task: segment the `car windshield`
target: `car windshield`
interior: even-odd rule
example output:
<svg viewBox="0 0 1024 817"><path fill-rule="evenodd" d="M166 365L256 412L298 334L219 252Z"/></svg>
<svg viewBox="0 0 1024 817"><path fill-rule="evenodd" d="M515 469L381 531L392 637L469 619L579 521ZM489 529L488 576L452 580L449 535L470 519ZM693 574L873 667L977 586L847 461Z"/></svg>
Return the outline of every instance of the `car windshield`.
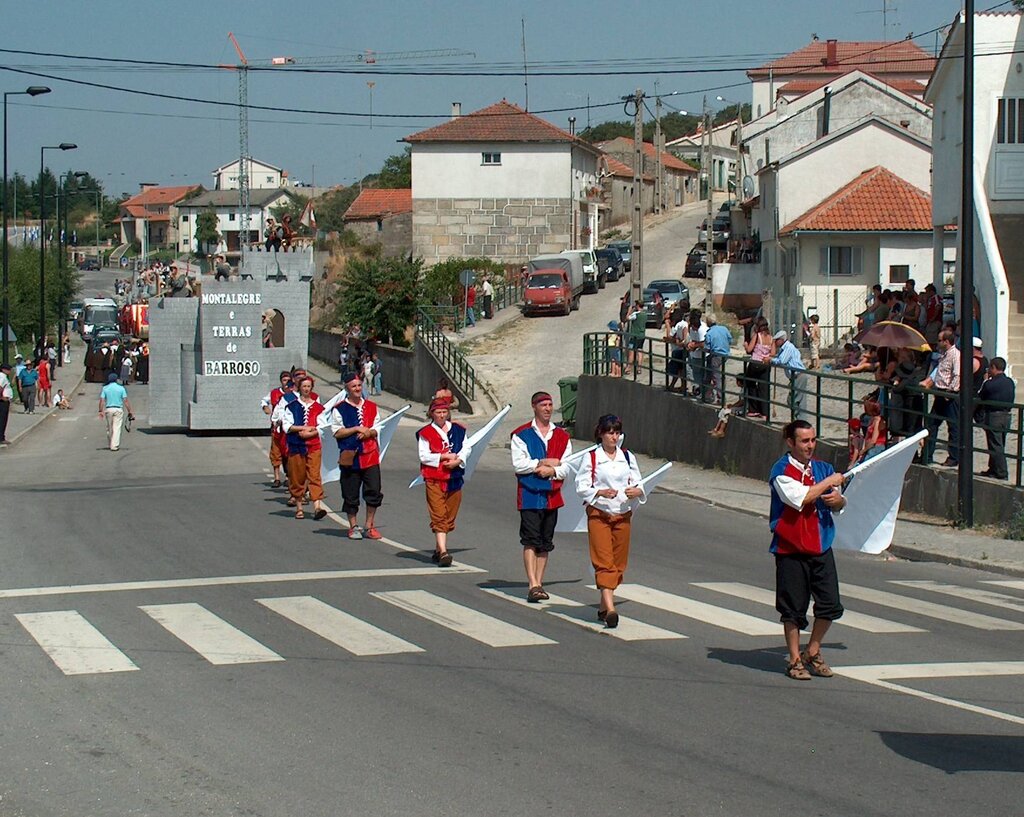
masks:
<svg viewBox="0 0 1024 817"><path fill-rule="evenodd" d="M611 251L603 250L598 250L596 254L599 260L613 260L616 254Z"/></svg>
<svg viewBox="0 0 1024 817"><path fill-rule="evenodd" d="M561 286L563 280L562 276L552 273L539 273L530 276L528 283L528 288L557 288Z"/></svg>
<svg viewBox="0 0 1024 817"><path fill-rule="evenodd" d="M647 286L651 291L656 290L664 294L667 293L679 293L681 290L681 285L672 281L653 281Z"/></svg>
<svg viewBox="0 0 1024 817"><path fill-rule="evenodd" d="M631 244L628 242L616 242L608 245L609 248L617 250L620 252L631 252Z"/></svg>

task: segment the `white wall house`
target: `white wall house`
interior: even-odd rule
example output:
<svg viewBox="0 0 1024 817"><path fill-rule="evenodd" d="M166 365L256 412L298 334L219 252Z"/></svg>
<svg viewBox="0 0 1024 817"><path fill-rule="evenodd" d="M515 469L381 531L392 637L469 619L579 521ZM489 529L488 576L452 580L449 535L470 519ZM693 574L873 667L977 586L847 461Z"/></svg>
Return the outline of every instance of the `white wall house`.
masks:
<svg viewBox="0 0 1024 817"><path fill-rule="evenodd" d="M748 163L744 162L742 170L738 167L739 159L737 121L733 120L711 128L711 188L716 191L733 191L737 178L741 177L743 172L751 173ZM698 164L703 163L706 134L700 130L667 142L666 147L673 155L687 162Z"/></svg>
<svg viewBox="0 0 1024 817"><path fill-rule="evenodd" d="M287 186L287 173L282 169L249 157L246 163L250 189L277 189ZM240 161L237 159L211 172L215 179L214 190L237 190L239 186L238 179Z"/></svg>
<svg viewBox="0 0 1024 817"><path fill-rule="evenodd" d="M235 255L239 253L240 244L245 243L240 236L240 215L237 191L225 190L215 190L202 193L178 206L178 232L180 252L207 252L207 248L198 247L195 238L197 216L203 211L211 210L217 215L217 230L221 237L218 246L209 252ZM271 216L272 209L288 203L291 198L284 189L252 190L250 198L249 244L261 243L267 218Z"/></svg>
<svg viewBox="0 0 1024 817"><path fill-rule="evenodd" d="M1024 365L1024 18L1020 12L1002 11L975 14L974 127L974 281L981 312L980 329L988 353L1004 356L1012 367ZM964 16L962 12L955 19L941 51L940 60L926 92L926 100L934 106L933 147L934 151L933 232L938 244L944 225L959 223L961 202L963 78L961 56L964 50ZM957 300L962 296L957 279ZM941 262L936 252L936 267Z"/></svg>
<svg viewBox="0 0 1024 817"><path fill-rule="evenodd" d="M463 116L455 105L451 121L406 137L412 148L413 254L423 258L428 265L454 257L486 257L499 262L519 264L538 254L595 246L598 230L598 208L602 195L598 174L599 150L580 139L504 100L494 105Z"/></svg>
<svg viewBox="0 0 1024 817"><path fill-rule="evenodd" d="M886 120L926 139L931 139L932 113L930 105L863 71L852 71L791 101L780 99L772 110L744 126L743 137L748 173L754 174L756 191L757 171L834 131L839 130L870 115Z"/></svg>
<svg viewBox="0 0 1024 817"><path fill-rule="evenodd" d="M907 262L915 272L921 270L921 253L930 253L931 235L923 236L924 249L908 242L907 234L920 231L899 220L889 222L896 227L871 229L865 225L845 231L858 234L836 246L849 247L835 263L852 265L837 273L834 266L821 278L821 248L834 239L808 234L828 231L806 228L807 215L829 203L843 209L844 187L859 180L848 192L858 192L859 207L884 215L887 199L869 205L870 195L910 187L926 198L930 183L931 152L928 140L884 119L871 116L844 127L762 168L759 174L760 194L751 213L752 225L760 239L764 287L772 295L772 316L776 324L798 323L800 310L812 305L822 317L822 324L830 326L838 303L840 332L860 309L871 285L902 277L903 270L888 270ZM873 169L889 171L884 186L873 176L871 185L862 188L862 174ZM911 275L922 288L932 275ZM901 233L898 241L881 238L882 234ZM835 289L841 290L836 303Z"/></svg>

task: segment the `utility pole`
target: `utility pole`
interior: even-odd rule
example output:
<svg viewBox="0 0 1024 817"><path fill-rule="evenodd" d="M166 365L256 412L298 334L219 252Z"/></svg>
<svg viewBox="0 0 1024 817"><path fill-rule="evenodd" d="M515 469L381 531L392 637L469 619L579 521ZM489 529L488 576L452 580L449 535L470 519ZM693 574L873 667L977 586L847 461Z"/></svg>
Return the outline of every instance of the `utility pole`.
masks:
<svg viewBox="0 0 1024 817"><path fill-rule="evenodd" d="M706 280L705 313L713 312L714 302L714 257L713 224L712 171L712 150L711 117L705 96L703 100L704 136L702 140L704 147L704 160L703 165L707 181L706 244Z"/></svg>
<svg viewBox="0 0 1024 817"><path fill-rule="evenodd" d="M961 178L962 196L959 226L960 248L957 256L960 290L961 351L960 388L957 400L960 418L957 445L959 449L958 488L958 512L962 526L974 527L973 463L974 457L974 393L971 387L973 374L972 345L969 340L973 338L974 252L974 222L975 218L974 195L974 68L974 0L965 0L963 88L962 174Z"/></svg>
<svg viewBox="0 0 1024 817"><path fill-rule="evenodd" d="M662 154L662 141L661 120L662 102L660 96L656 96L656 104L655 131L654 135L656 158L655 203L655 213L661 213L664 208L664 197L663 193L664 183L663 163Z"/></svg>
<svg viewBox="0 0 1024 817"><path fill-rule="evenodd" d="M631 298L634 302L641 300L643 287L642 254L643 238L642 234L643 226L643 109L644 92L638 88L633 95L623 98L627 103L631 101L635 107L634 118L633 207L632 224L632 254L630 280Z"/></svg>

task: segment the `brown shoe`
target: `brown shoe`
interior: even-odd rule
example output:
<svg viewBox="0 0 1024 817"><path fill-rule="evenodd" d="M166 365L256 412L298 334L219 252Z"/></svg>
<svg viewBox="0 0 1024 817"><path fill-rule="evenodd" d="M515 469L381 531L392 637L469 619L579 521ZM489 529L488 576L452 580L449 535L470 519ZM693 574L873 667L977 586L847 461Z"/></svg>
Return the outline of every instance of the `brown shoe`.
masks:
<svg viewBox="0 0 1024 817"><path fill-rule="evenodd" d="M832 670L822 657L820 652L812 657L807 651L801 652L801 661L810 672L820 677L832 677L834 674Z"/></svg>
<svg viewBox="0 0 1024 817"><path fill-rule="evenodd" d="M811 680L811 676L801 660L790 663L787 663L786 674L789 678L802 681L807 681Z"/></svg>

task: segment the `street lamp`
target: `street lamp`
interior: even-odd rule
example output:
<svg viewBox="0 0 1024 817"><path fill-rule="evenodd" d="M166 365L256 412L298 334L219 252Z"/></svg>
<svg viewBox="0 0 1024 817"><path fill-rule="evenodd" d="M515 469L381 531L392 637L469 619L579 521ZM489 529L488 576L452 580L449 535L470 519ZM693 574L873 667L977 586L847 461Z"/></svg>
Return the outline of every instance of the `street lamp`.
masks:
<svg viewBox="0 0 1024 817"><path fill-rule="evenodd" d="M89 172L81 171L68 171L61 174L58 181L57 204L58 248L58 258L63 259L65 249L67 245L68 221L69 205L67 183L72 176L78 179L87 177ZM60 209L61 191L63 191L64 208L62 213Z"/></svg>
<svg viewBox="0 0 1024 817"><path fill-rule="evenodd" d="M8 208L7 185L8 172L7 129L7 98L12 95L24 95L35 96L50 93L51 89L44 86L31 86L24 91L3 93L3 190L2 194L3 212L2 220L3 224L2 251L2 286L3 290L2 299L2 325L0 329L4 336L0 340L0 347L2 347L2 363L9 363L7 343L9 328L9 300L8 296L9 278L8 239Z"/></svg>
<svg viewBox="0 0 1024 817"><path fill-rule="evenodd" d="M39 189L40 203L40 251L39 256L40 272L40 301L39 330L38 341L41 342L45 336L45 209L44 180L44 159L46 150L57 150L66 151L76 149L76 144L63 142L55 146L41 146L40 153Z"/></svg>

